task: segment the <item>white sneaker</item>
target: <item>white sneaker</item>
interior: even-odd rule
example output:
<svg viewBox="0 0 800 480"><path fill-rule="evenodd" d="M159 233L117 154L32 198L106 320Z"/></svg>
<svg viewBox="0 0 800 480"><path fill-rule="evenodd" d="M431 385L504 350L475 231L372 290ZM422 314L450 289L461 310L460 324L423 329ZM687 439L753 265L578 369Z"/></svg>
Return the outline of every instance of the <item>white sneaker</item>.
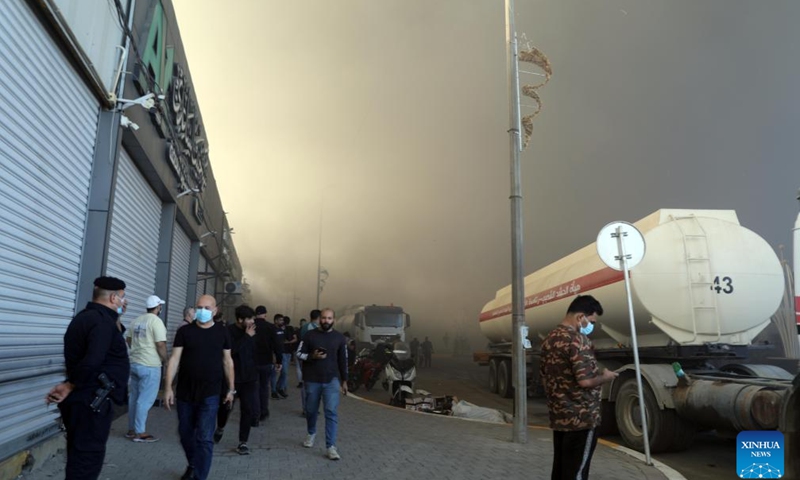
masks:
<svg viewBox="0 0 800 480"><path fill-rule="evenodd" d="M340 460L341 458L335 446L332 446L327 449L327 458L331 460Z"/></svg>
<svg viewBox="0 0 800 480"><path fill-rule="evenodd" d="M307 448L309 448L313 447L316 435L317 434L307 434L305 441L303 442L303 446Z"/></svg>

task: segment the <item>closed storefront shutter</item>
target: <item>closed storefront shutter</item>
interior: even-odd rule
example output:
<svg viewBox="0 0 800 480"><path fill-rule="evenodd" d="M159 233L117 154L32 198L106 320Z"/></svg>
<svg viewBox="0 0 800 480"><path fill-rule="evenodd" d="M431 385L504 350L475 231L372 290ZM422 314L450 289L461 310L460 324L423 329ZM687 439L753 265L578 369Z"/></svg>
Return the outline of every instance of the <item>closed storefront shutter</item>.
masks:
<svg viewBox="0 0 800 480"><path fill-rule="evenodd" d="M146 312L146 298L154 293L155 287L160 224L161 220L162 203L124 149L121 148L111 218L111 232L106 273L111 276L118 277L126 283L126 296L128 303L126 314L121 318L126 327L132 320Z"/></svg>
<svg viewBox="0 0 800 480"><path fill-rule="evenodd" d="M168 346L170 350L174 339L175 332L182 322L183 310L186 306L193 304L194 299L187 299L191 243L190 239L180 226L176 224L174 227L171 262L169 289L167 304L167 314Z"/></svg>
<svg viewBox="0 0 800 480"><path fill-rule="evenodd" d="M99 106L83 82L24 1L6 0L0 8L0 362L0 461L58 432L58 409L44 406L44 396L51 387L64 380L63 335L74 313L87 210Z"/></svg>

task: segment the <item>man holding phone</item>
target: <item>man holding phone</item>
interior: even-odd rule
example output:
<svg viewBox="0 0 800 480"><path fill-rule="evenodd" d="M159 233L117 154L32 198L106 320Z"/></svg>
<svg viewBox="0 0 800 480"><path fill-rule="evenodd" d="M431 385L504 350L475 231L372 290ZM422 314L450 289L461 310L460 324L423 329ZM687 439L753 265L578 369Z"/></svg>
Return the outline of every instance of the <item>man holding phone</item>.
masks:
<svg viewBox="0 0 800 480"><path fill-rule="evenodd" d="M320 402L322 400L325 416L326 457L332 460L341 459L336 447L338 416L339 393L347 394L347 344L345 336L333 329L334 311L327 307L321 313L318 329L308 331L299 344L297 357L303 362L303 379L305 391L305 413L307 424L307 436L302 445L307 448L313 447L316 435L316 424Z"/></svg>

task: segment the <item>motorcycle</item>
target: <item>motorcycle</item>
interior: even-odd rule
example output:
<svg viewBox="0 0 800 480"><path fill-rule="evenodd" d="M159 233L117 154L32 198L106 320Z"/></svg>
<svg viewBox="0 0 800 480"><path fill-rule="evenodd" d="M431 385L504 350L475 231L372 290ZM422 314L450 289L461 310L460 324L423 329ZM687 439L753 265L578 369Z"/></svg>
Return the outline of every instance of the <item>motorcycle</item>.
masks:
<svg viewBox="0 0 800 480"><path fill-rule="evenodd" d="M363 384L367 392L371 390L377 382L383 369L388 362L391 355L391 346L381 344L372 349L362 349L357 356L356 360L350 368L348 375L348 390L355 393Z"/></svg>
<svg viewBox="0 0 800 480"><path fill-rule="evenodd" d="M403 342L395 342L393 346L391 357L384 370L385 375L384 388L391 392L390 405L401 407L405 407L406 399L412 397L414 393L413 386L413 382L416 377L416 373L415 360L411 357L409 348L407 344Z"/></svg>

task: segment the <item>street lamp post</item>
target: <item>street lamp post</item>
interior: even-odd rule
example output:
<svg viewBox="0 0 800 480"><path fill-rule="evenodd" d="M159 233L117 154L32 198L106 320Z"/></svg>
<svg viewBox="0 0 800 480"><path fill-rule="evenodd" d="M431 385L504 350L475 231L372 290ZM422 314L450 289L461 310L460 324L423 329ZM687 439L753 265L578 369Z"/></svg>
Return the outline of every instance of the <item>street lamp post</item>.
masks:
<svg viewBox="0 0 800 480"><path fill-rule="evenodd" d="M519 87L518 48L514 20L514 0L506 0L506 21L507 69L509 96L510 123L508 132L510 141L510 170L511 190L510 194L511 212L512 260L512 375L514 390L514 411L513 442L523 444L527 442L527 429L526 366L522 330L525 324L524 299L523 266L522 206L521 183L520 153L522 149L521 136L521 121Z"/></svg>

